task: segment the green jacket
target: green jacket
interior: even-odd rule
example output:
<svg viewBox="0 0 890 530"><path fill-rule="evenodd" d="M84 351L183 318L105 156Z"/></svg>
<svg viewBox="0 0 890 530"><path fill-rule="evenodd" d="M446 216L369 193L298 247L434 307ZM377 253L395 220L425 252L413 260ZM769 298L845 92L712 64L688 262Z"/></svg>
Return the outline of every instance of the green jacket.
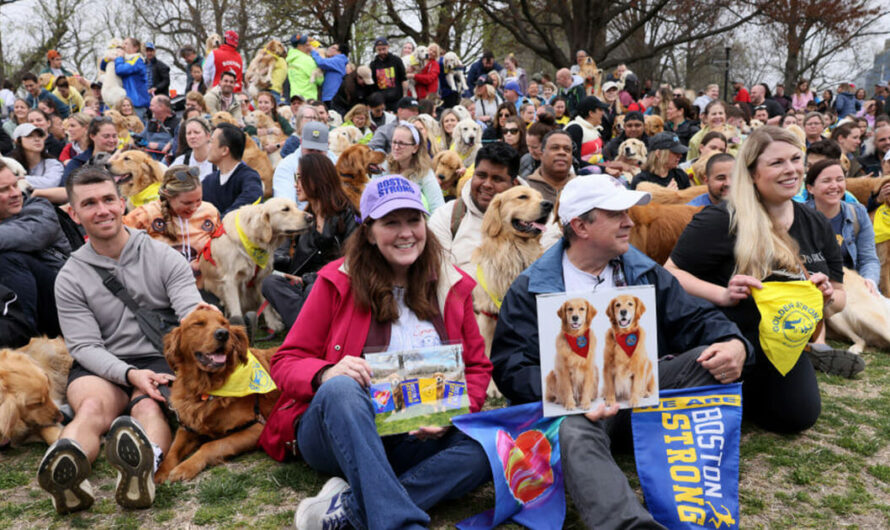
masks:
<svg viewBox="0 0 890 530"><path fill-rule="evenodd" d="M298 94L307 100L312 99L318 99L318 88L323 83L324 77L322 74L314 83L311 79L312 74L317 67L315 62L310 55L303 52L296 48L291 48L288 52L286 59L288 67L288 77L290 88L290 96Z"/></svg>

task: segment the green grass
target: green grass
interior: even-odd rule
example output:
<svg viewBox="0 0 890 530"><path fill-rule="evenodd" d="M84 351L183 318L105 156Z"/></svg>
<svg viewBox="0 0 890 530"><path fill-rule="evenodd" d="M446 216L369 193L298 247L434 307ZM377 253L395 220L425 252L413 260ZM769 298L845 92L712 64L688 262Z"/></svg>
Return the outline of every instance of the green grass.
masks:
<svg viewBox="0 0 890 530"><path fill-rule="evenodd" d="M866 352L867 370L854 381L818 374L822 396L822 414L815 428L796 436L774 435L744 422L741 447L740 480L741 528L857 527L862 528L890 528L890 354ZM153 509L129 512L120 509L113 500L116 472L100 457L95 464L92 480L98 498L91 510L66 517L55 516L49 499L36 484L36 468L46 447L37 443L0 451L0 528L182 528L186 527L278 529L291 526L295 507L303 497L314 495L328 479L301 462L279 464L258 451L236 457L227 463L205 470L193 482L159 485ZM430 511L433 528L453 528L456 522L494 506L494 488L489 484L463 499L444 503ZM640 493L633 456L625 452L615 458L633 488ZM564 528L584 528L570 500ZM270 347L284 339L281 335L259 347ZM491 402L489 407L503 406L503 400ZM503 528L520 528L512 524Z"/></svg>

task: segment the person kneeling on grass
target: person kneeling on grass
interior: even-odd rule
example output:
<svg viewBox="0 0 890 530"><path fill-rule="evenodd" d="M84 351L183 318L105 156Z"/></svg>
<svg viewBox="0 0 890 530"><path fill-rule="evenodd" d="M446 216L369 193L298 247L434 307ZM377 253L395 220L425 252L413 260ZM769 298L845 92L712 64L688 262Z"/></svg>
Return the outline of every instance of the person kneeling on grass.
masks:
<svg viewBox="0 0 890 530"><path fill-rule="evenodd" d="M369 391L372 373L362 351L397 351L458 341L462 344L471 412L481 410L492 370L474 316L471 293L475 282L445 260L435 236L429 232L419 186L396 174L371 181L359 201L362 222L348 241L345 257L323 267L296 322L271 362L271 374L282 393L258 443L274 458L282 461L287 453L300 454L313 469L333 476L317 496L303 500L296 510L295 525L297 529L374 528L422 528L430 524L426 510L443 500L461 497L492 478L483 447L453 428L423 427L409 433L379 438Z"/></svg>
<svg viewBox="0 0 890 530"><path fill-rule="evenodd" d="M112 176L101 168L85 167L72 174L65 185L74 220L83 226L90 241L73 254L57 275L55 293L61 330L74 361L68 377L67 398L75 417L62 431L60 439L50 447L39 464L38 484L52 495L56 512L63 514L89 508L96 498L88 479L92 462L98 456L101 436L106 433L106 458L119 472L115 499L123 508L148 508L154 500L153 474L171 442L171 431L161 406L165 401L158 389L173 380L174 376L163 355L146 336L133 313L103 282L103 273L115 277L140 308L154 311L172 310L180 320L198 307L212 307L203 304L187 261L172 247L150 238L142 231L125 227L121 222L126 202L119 194Z"/></svg>

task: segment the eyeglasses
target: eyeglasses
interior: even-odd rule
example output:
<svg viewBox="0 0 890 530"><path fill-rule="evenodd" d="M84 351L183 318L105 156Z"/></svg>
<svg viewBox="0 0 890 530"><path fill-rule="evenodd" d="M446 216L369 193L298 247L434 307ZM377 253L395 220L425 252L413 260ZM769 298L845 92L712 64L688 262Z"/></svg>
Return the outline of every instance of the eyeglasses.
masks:
<svg viewBox="0 0 890 530"><path fill-rule="evenodd" d="M520 132L520 130L515 128L511 128L509 129L504 129L504 134L519 134Z"/></svg>
<svg viewBox="0 0 890 530"><path fill-rule="evenodd" d="M674 93L673 96L674 97L676 98L683 97L683 93L677 92L679 93Z"/></svg>
<svg viewBox="0 0 890 530"><path fill-rule="evenodd" d="M189 177L197 177L200 175L200 171L198 167L191 167L186 170L179 170L174 173L174 177L179 181L183 183L187 182L189 179Z"/></svg>
<svg viewBox="0 0 890 530"><path fill-rule="evenodd" d="M391 143L392 147L401 147L401 148L414 146L416 144L412 142L412 143L397 141L392 141Z"/></svg>

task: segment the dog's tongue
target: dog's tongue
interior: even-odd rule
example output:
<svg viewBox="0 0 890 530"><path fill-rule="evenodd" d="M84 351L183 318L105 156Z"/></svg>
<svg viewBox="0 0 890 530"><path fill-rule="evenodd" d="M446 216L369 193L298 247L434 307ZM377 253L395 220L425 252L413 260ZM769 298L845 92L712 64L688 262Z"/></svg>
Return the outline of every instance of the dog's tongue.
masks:
<svg viewBox="0 0 890 530"><path fill-rule="evenodd" d="M544 230L545 232L546 228L544 224L536 222L532 222L531 225L532 226L537 229L543 232Z"/></svg>
<svg viewBox="0 0 890 530"><path fill-rule="evenodd" d="M226 355L223 353L214 353L209 355L213 362L217 364L224 364L226 361Z"/></svg>

